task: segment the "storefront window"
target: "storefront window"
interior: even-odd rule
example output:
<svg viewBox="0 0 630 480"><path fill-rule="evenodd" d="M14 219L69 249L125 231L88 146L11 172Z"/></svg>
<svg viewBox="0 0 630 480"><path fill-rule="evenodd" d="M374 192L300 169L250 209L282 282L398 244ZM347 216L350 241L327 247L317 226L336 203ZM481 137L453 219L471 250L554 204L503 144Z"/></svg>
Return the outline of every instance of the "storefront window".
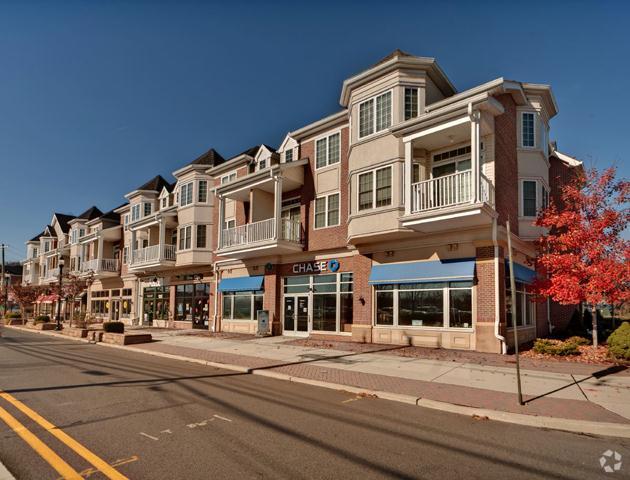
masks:
<svg viewBox="0 0 630 480"><path fill-rule="evenodd" d="M527 291L527 285L520 282L516 282L516 312L517 326L521 327L533 325L535 317L535 310L532 299L532 294ZM511 291L508 277L506 277L506 317L508 329L513 327L512 318L512 304Z"/></svg>
<svg viewBox="0 0 630 480"><path fill-rule="evenodd" d="M122 289L121 313L122 318L128 318L131 316L132 300L132 289Z"/></svg>
<svg viewBox="0 0 630 480"><path fill-rule="evenodd" d="M202 283L197 284L192 284L178 285L175 287L176 291L175 307L176 320L181 321L188 321L193 322L193 326L200 327L206 326L209 318L208 311L208 303L210 288L208 284Z"/></svg>
<svg viewBox="0 0 630 480"><path fill-rule="evenodd" d="M168 320L170 300L170 291L168 286L161 287L148 287L143 289L143 298L144 302L143 309L143 324L151 324L155 320Z"/></svg>
<svg viewBox="0 0 630 480"><path fill-rule="evenodd" d="M247 291L245 292L223 292L223 319L228 320L256 320L256 311L262 310L263 302L263 291Z"/></svg>
<svg viewBox="0 0 630 480"><path fill-rule="evenodd" d="M472 328L472 282L441 282L437 283L405 284L376 285L376 325L389 326L451 328Z"/></svg>

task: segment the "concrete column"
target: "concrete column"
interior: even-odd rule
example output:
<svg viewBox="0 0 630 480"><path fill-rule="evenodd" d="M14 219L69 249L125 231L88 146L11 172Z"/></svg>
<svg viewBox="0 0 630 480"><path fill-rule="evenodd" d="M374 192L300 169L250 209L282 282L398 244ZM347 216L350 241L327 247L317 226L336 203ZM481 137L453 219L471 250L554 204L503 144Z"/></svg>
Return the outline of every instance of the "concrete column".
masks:
<svg viewBox="0 0 630 480"><path fill-rule="evenodd" d="M277 241L280 239L281 225L282 191L282 176L275 177L274 206L274 210L275 228L274 237Z"/></svg>
<svg viewBox="0 0 630 480"><path fill-rule="evenodd" d="M404 144L405 150L405 156L404 187L403 189L404 193L403 200L405 208L405 215L410 215L412 210L412 186L413 158L413 145L412 140Z"/></svg>
<svg viewBox="0 0 630 480"><path fill-rule="evenodd" d="M159 251L160 251L159 255L160 261L164 259L165 237L165 223L163 219L160 219L158 224L159 226L159 237L158 241L159 245Z"/></svg>
<svg viewBox="0 0 630 480"><path fill-rule="evenodd" d="M218 197L219 202L218 207L218 224L219 222L218 229L218 249L222 248L223 244L223 234L225 219L225 199L222 195Z"/></svg>
<svg viewBox="0 0 630 480"><path fill-rule="evenodd" d="M475 203L479 202L480 198L480 172L481 168L480 161L480 123L481 113L477 110L469 112L469 116L471 121L471 157L472 183L473 181L472 190L472 202Z"/></svg>
<svg viewBox="0 0 630 480"><path fill-rule="evenodd" d="M97 271L101 269L101 262L104 257L103 254L103 243L104 243L102 235L99 232L98 236L97 255L96 254L97 261L97 265L96 269Z"/></svg>

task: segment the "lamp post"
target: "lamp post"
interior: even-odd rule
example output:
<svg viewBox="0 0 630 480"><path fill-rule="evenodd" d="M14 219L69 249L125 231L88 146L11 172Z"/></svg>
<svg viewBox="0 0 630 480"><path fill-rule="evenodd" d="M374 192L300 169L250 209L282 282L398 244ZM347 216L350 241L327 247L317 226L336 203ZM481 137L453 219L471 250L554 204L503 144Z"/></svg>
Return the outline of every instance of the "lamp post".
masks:
<svg viewBox="0 0 630 480"><path fill-rule="evenodd" d="M63 272L64 260L60 257L58 262L59 268L59 289L58 294L57 311L56 328L57 332L61 330L61 310L62 288L62 284Z"/></svg>

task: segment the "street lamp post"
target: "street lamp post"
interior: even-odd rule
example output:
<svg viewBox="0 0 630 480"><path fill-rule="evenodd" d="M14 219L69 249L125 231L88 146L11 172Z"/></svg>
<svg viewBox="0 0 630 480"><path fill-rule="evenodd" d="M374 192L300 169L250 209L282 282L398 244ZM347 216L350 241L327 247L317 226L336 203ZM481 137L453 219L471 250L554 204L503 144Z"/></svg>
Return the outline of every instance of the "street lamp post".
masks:
<svg viewBox="0 0 630 480"><path fill-rule="evenodd" d="M56 330L61 331L61 308L62 290L62 286L63 270L64 262L63 258L60 258L58 263L59 267L59 289L58 293L57 312L56 326Z"/></svg>

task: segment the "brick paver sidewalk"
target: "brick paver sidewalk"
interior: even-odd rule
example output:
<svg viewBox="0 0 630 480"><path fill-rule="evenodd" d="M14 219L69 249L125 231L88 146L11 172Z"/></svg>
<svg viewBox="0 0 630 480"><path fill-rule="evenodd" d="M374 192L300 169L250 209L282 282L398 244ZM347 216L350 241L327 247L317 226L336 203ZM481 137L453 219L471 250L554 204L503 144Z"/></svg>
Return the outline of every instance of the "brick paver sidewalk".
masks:
<svg viewBox="0 0 630 480"><path fill-rule="evenodd" d="M538 398L523 406L518 405L516 394L463 386L438 383L320 366L310 364L318 360L306 360L295 362L284 362L277 360L175 345L159 342L134 346L129 348L181 356L204 361L235 365L254 370L267 370L291 376L372 390L416 396L426 399L473 407L514 413L581 420L630 424L629 420L606 409L592 402L568 399L548 398Z"/></svg>

